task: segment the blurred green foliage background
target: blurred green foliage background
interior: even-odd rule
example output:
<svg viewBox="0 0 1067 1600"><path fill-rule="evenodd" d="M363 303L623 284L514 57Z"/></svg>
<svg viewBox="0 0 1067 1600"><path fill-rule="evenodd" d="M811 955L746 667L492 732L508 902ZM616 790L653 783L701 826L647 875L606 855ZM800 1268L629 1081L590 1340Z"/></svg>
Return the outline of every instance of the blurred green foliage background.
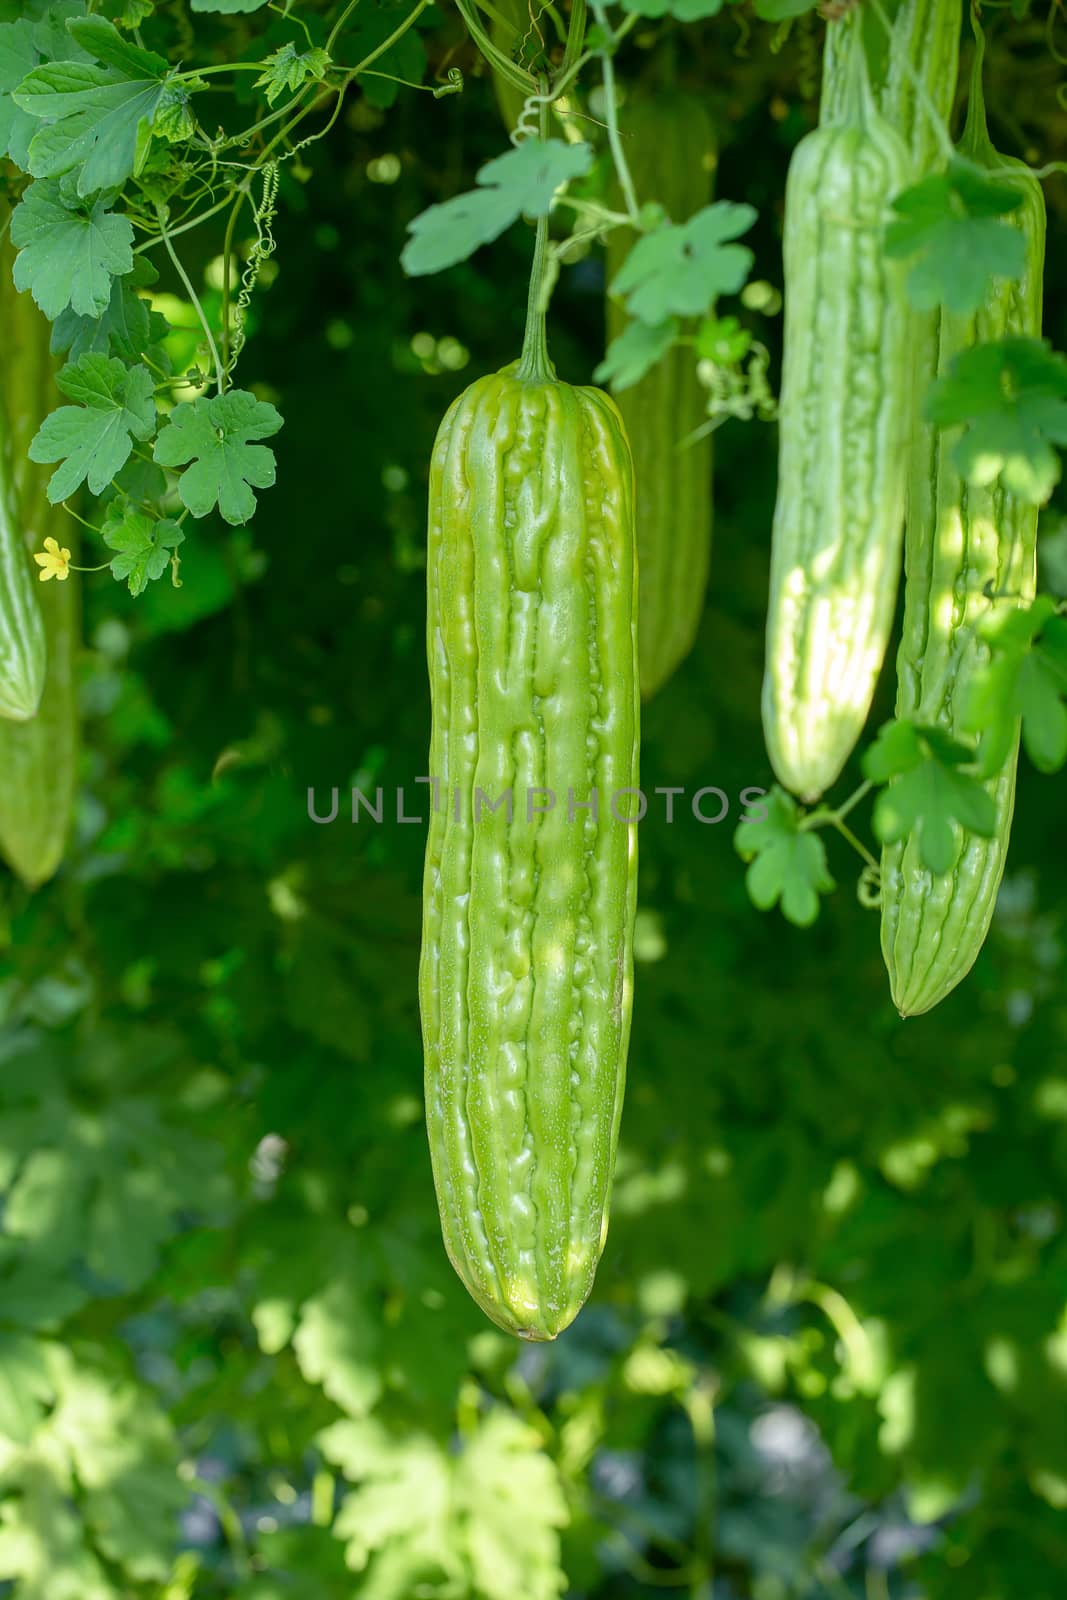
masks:
<svg viewBox="0 0 1067 1600"><path fill-rule="evenodd" d="M0 880L0 1594L23 1600L553 1600L629 1600L674 1592L711 1600L1061 1600L1067 1583L1067 1094L1062 787L1022 771L1009 876L991 938L970 979L935 1014L902 1024L890 1007L873 913L855 900L856 861L831 844L838 893L809 933L752 910L731 841L740 788L770 782L757 717L775 430L730 422L719 435L710 605L695 654L644 715L643 782L726 789L735 810L719 827L653 808L641 829L641 915L634 1034L611 1229L594 1299L555 1346L521 1348L480 1318L443 1257L423 1128L416 984L423 828L307 820L306 790L407 785L423 770L430 726L423 642L423 501L432 436L448 402L469 379L512 359L520 342L531 234L523 227L440 279L405 281L396 262L408 220L504 146L492 96L450 14L428 13L430 63L463 65L466 92L440 101L390 86L355 100L331 140L284 169L276 277L259 289L242 378L285 410L278 479L250 530L213 529L183 551L182 589L159 583L135 602L105 574L86 585L84 785L76 837L63 875L36 897ZM759 206L757 275L780 284L779 208L789 151L814 114L808 34L778 55L726 17L702 29L690 55L728 130L718 192ZM1055 155L1054 90L1021 106L1013 89L1049 81L1040 27L1006 32L988 90L996 131L1023 154ZM553 307L552 347L562 377L585 382L601 351L602 266L596 253L564 270ZM1063 291L1051 271L1047 333L1065 344ZM1050 186L1050 262L1063 258L1064 205ZM1049 585L1064 547L1052 513L1045 519ZM892 709L888 673L875 715Z"/></svg>

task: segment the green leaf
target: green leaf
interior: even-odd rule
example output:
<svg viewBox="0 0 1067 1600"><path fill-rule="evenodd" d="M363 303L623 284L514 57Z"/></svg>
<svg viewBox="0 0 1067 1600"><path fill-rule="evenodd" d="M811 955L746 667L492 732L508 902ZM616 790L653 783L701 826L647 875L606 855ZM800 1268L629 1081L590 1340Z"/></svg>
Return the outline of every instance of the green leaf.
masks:
<svg viewBox="0 0 1067 1600"><path fill-rule="evenodd" d="M557 189L571 179L586 175L592 167L593 148L586 144L567 144L559 140L529 139L519 147L491 160L482 167L477 175L477 183L510 192L519 214L540 218L548 212Z"/></svg>
<svg viewBox="0 0 1067 1600"><path fill-rule="evenodd" d="M52 504L66 499L85 480L92 494L99 494L128 460L135 440L148 440L156 428L153 375L143 366L126 367L122 361L93 352L64 367L56 378L60 389L78 404L61 407L46 418L29 446L30 459L40 463L63 462L49 481L47 493Z"/></svg>
<svg viewBox="0 0 1067 1600"><path fill-rule="evenodd" d="M930 310L939 305L963 315L980 309L995 278L1018 279L1024 271L1026 246L1022 231L1000 220L1021 205L1019 190L988 178L972 164L956 157L944 173L932 175L897 195L892 204L900 219L887 225L885 241L886 255L900 259L918 258L907 279L909 297L918 309Z"/></svg>
<svg viewBox="0 0 1067 1600"><path fill-rule="evenodd" d="M1010 754L1021 722L1023 744L1033 764L1044 773L1058 771L1067 761L1067 620L1057 614L1054 600L1041 595L1028 607L1009 606L995 607L980 629L990 649L990 660L973 678L964 705L963 719L966 729L978 735L979 769L988 777L998 772Z"/></svg>
<svg viewBox="0 0 1067 1600"><path fill-rule="evenodd" d="M865 777L873 783L887 784L892 778L917 766L923 758L923 748L914 724L906 720L892 720L879 730L875 743L866 752L861 763Z"/></svg>
<svg viewBox="0 0 1067 1600"><path fill-rule="evenodd" d="M1045 597L1039 597L1030 607L996 606L981 625L980 632L990 650L989 660L975 675L967 689L961 720L964 730L977 735L978 766L983 775L991 776L1000 771L1010 754L1019 730L1021 710L1021 677L1035 638L1046 619L1054 613L1054 604Z"/></svg>
<svg viewBox="0 0 1067 1600"><path fill-rule="evenodd" d="M63 1300L47 1282L48 1275L60 1276L62 1295L85 1298L85 1273L74 1266L82 1262L96 1280L95 1288L132 1288L144 1282L156 1266L162 1243L188 1225L189 1215L219 1204L226 1196L217 1148L172 1124L154 1099L111 1095L105 1109L81 1107L56 1090L49 1091L45 1078L37 1126L25 1130L23 1141L29 1149L5 1198L4 1225L0 1245L14 1241L33 1271L0 1272L0 1285L6 1300L21 1288L49 1321L62 1309ZM71 1057L71 1072L90 1073L99 1088L125 1049L136 1050L139 1070L152 1074L168 1064L160 1033L134 1031L126 1048L105 1030L95 1042ZM5 1106L3 1155L14 1119ZM17 1301L11 1308L21 1323L28 1309Z"/></svg>
<svg viewBox="0 0 1067 1600"><path fill-rule="evenodd" d="M52 0L48 4L36 0L35 10L40 14L34 26L34 42L40 57L47 61L85 61L91 58L69 31L69 23L86 18L86 0Z"/></svg>
<svg viewBox="0 0 1067 1600"><path fill-rule="evenodd" d="M321 81L332 62L327 50L317 47L300 52L291 40L264 59L264 70L256 82L256 87L265 87L267 102L272 106L283 93L298 91L308 80Z"/></svg>
<svg viewBox="0 0 1067 1600"><path fill-rule="evenodd" d="M197 124L191 101L191 95L208 87L206 80L199 78L167 83L160 97L151 124L152 132L168 143L179 143L189 140L195 132Z"/></svg>
<svg viewBox="0 0 1067 1600"><path fill-rule="evenodd" d="M11 239L19 252L14 267L14 282L19 291L29 289L42 312L53 320L69 307L80 316L101 317L110 303L112 278L127 274L133 269L133 227L127 219L107 211L105 199L74 209L65 202L57 180L38 181L30 185L11 218Z"/></svg>
<svg viewBox="0 0 1067 1600"><path fill-rule="evenodd" d="M86 1546L83 1516L73 1503L60 1478L40 1462L34 1461L20 1476L18 1496L8 1496L0 1510L0 1569L6 1579L15 1581L21 1600L51 1600L56 1594L84 1600L114 1600L115 1590L95 1554Z"/></svg>
<svg viewBox="0 0 1067 1600"><path fill-rule="evenodd" d="M659 18L669 14L684 22L693 22L718 15L727 0L622 0L622 10L651 18Z"/></svg>
<svg viewBox="0 0 1067 1600"><path fill-rule="evenodd" d="M426 49L416 27L412 27L375 59L372 67L359 77L360 88L369 105L386 110L396 102L401 86L395 79L421 83L427 62ZM394 34L411 9L403 0L361 0L346 27L346 42L356 59L365 59Z"/></svg>
<svg viewBox="0 0 1067 1600"><path fill-rule="evenodd" d="M498 1408L489 1411L459 1456L454 1469L453 1510L469 1563L473 1592L494 1600L512 1600L521 1593L525 1600L554 1600L563 1587L558 1530L569 1525L570 1517L557 1468L541 1446L536 1432L518 1417Z"/></svg>
<svg viewBox="0 0 1067 1600"><path fill-rule="evenodd" d="M296 1311L291 1299L284 1297L273 1297L258 1302L251 1311L251 1319L256 1331L260 1348L268 1355L277 1354L291 1342L296 1326Z"/></svg>
<svg viewBox="0 0 1067 1600"><path fill-rule="evenodd" d="M123 0L122 8L117 15L118 24L131 30L135 29L150 17L154 10L154 0Z"/></svg>
<svg viewBox="0 0 1067 1600"><path fill-rule="evenodd" d="M249 14L263 8L271 0L191 0L191 10L195 13L233 15Z"/></svg>
<svg viewBox="0 0 1067 1600"><path fill-rule="evenodd" d="M1038 556L1042 582L1060 599L1067 597L1067 516L1050 510L1043 514L1039 525Z"/></svg>
<svg viewBox="0 0 1067 1600"><path fill-rule="evenodd" d="M131 502L144 508L153 502L162 499L167 489L167 478L163 469L152 461L140 456L133 457L115 477L111 491L105 491L104 499L110 493L122 494Z"/></svg>
<svg viewBox="0 0 1067 1600"><path fill-rule="evenodd" d="M1067 622L1058 618L1047 630L1043 648L1036 650L1025 663L1019 686L1019 707L1022 719L1022 740L1028 756L1038 770L1047 773L1058 771L1067 761L1067 707L1064 702L1067 686L1061 649L1067 641ZM1060 660L1055 659L1053 650L1049 650L1049 632L1053 626L1057 629Z"/></svg>
<svg viewBox="0 0 1067 1600"><path fill-rule="evenodd" d="M145 255L135 256L133 272L112 281L110 302L100 317L80 316L69 307L58 315L53 325L50 346L53 354L68 353L72 361L89 352L117 355L131 364L166 332L165 320L151 311L147 302L137 291L139 287L149 287L158 276Z"/></svg>
<svg viewBox="0 0 1067 1600"><path fill-rule="evenodd" d="M777 22L790 19L814 10L818 0L755 0L755 14L764 21Z"/></svg>
<svg viewBox="0 0 1067 1600"><path fill-rule="evenodd" d="M709 360L720 366L731 366L742 360L751 347L752 335L741 326L737 318L733 317L720 318L712 317L703 322L696 337L696 353L701 360Z"/></svg>
<svg viewBox="0 0 1067 1600"><path fill-rule="evenodd" d="M84 1284L71 1282L66 1262L58 1268L55 1263L23 1256L14 1267L0 1278L0 1292L3 1298L3 1321L25 1329L46 1330L55 1328L80 1308L89 1295Z"/></svg>
<svg viewBox="0 0 1067 1600"><path fill-rule="evenodd" d="M589 172L594 153L588 144L569 145L560 140L527 139L522 145L484 165L475 177L480 188L461 194L416 216L408 225L410 236L400 258L406 272L413 276L434 273L468 258L479 247L494 240L522 214L537 218L548 213L555 193L563 183Z"/></svg>
<svg viewBox="0 0 1067 1600"><path fill-rule="evenodd" d="M167 60L154 52L142 48L124 38L110 22L99 16L71 17L67 24L67 31L76 44L88 55L103 65L123 74L128 79L163 78L169 71Z"/></svg>
<svg viewBox="0 0 1067 1600"><path fill-rule="evenodd" d="M721 200L705 208L683 225L666 224L636 242L611 286L611 292L624 298L632 315L655 327L671 316L706 316L717 295L736 292L745 282L754 257L748 247L727 243L750 229L757 216L754 207Z"/></svg>
<svg viewBox="0 0 1067 1600"><path fill-rule="evenodd" d="M30 142L39 125L38 118L15 102L14 93L43 58L50 60L86 60L85 53L66 31L65 23L68 17L83 15L83 8L79 0L62 0L46 10L44 16L35 21L25 16L0 24L0 157L7 154L22 171L28 170Z"/></svg>
<svg viewBox="0 0 1067 1600"><path fill-rule="evenodd" d="M15 103L12 93L37 64L39 57L34 42L33 23L23 18L13 22L0 25L0 155L8 155L23 171L28 167L30 141L37 126L36 119Z"/></svg>
<svg viewBox="0 0 1067 1600"><path fill-rule="evenodd" d="M734 845L742 860L750 862L745 882L752 902L759 910L768 910L780 902L783 915L797 927L810 926L818 916L819 896L834 890L835 884L829 873L824 842L814 830L800 830L800 814L793 798L774 785L763 803L767 814L762 820L741 820L734 837Z"/></svg>
<svg viewBox="0 0 1067 1600"><path fill-rule="evenodd" d="M168 1542L180 1511L188 1502L188 1491L177 1475L177 1447L169 1421L148 1395L123 1378L64 1355L53 1355L51 1364L56 1390L56 1403L51 1422L62 1449L66 1471L76 1475L80 1490L78 1511L82 1537L105 1558L144 1583L159 1586L172 1570ZM60 1592L81 1598L83 1589L62 1587ZM109 1582L107 1594L116 1593Z"/></svg>
<svg viewBox="0 0 1067 1600"><path fill-rule="evenodd" d="M147 153L146 135L162 99L168 68L165 59L131 44L105 19L96 17L72 21L69 29L76 42L103 63L57 62L39 66L27 76L13 98L18 106L46 123L31 139L28 170L36 177L57 177L77 169L77 191L82 197L123 184L138 168Z"/></svg>
<svg viewBox="0 0 1067 1600"><path fill-rule="evenodd" d="M372 1310L373 1302L360 1275L350 1262L321 1293L304 1303L292 1344L303 1375L311 1383L317 1383L340 1408L353 1417L364 1417L374 1406L382 1394L381 1352L379 1346L382 1329Z"/></svg>
<svg viewBox="0 0 1067 1600"><path fill-rule="evenodd" d="M598 383L609 382L614 392L620 392L636 384L662 357L673 346L679 331L679 323L672 318L654 326L635 320L629 322L623 332L610 343L604 359L594 371L594 381Z"/></svg>
<svg viewBox="0 0 1067 1600"><path fill-rule="evenodd" d="M63 1148L43 1147L29 1154L7 1196L4 1219L6 1232L29 1245L38 1263L66 1263L75 1256L83 1234L85 1198L88 1186L88 1174L78 1152Z"/></svg>
<svg viewBox="0 0 1067 1600"><path fill-rule="evenodd" d="M1067 360L1042 340L1012 336L963 351L931 389L926 406L928 418L943 429L961 424L966 430L952 451L960 471L968 482L984 487L999 478L1004 488L1030 504L1046 502L1060 477L1061 465L1053 445L1067 445Z"/></svg>
<svg viewBox="0 0 1067 1600"><path fill-rule="evenodd" d="M0 1331L0 1439L20 1445L29 1445L51 1398L51 1387L41 1342L22 1334Z"/></svg>
<svg viewBox="0 0 1067 1600"><path fill-rule="evenodd" d="M878 794L873 813L873 828L881 843L896 843L914 832L918 841L921 864L934 874L950 871L957 856L960 829L991 838L996 826L996 804L978 779L958 770L973 759L973 752L941 731L902 719L885 725L863 761L864 774L872 781L889 785Z"/></svg>
<svg viewBox="0 0 1067 1600"><path fill-rule="evenodd" d="M248 441L270 437L282 427L282 418L274 407L244 390L231 390L222 395L178 404L155 443L154 459L163 466L174 468L190 464L179 478L179 493L184 505L198 518L205 516L217 505L224 520L234 526L248 522L255 513L256 501L251 489L271 487L275 481L275 458L271 449Z"/></svg>
<svg viewBox="0 0 1067 1600"><path fill-rule="evenodd" d="M566 1583L561 1569L559 1532L570 1520L557 1468L542 1448L535 1432L517 1417L497 1408L488 1413L454 1453L417 1431L393 1437L380 1421L340 1422L322 1432L317 1440L325 1456L359 1484L342 1503L333 1530L345 1542L348 1567L370 1575L361 1589L379 1596L407 1596L418 1591L422 1579L428 1592L477 1595L487 1600L557 1600Z"/></svg>
<svg viewBox="0 0 1067 1600"><path fill-rule="evenodd" d="M118 553L109 565L113 575L118 580L127 579L130 595L139 596L151 581L161 578L172 562L172 552L184 541L184 532L177 523L169 519L157 520L126 505L114 502L100 531L105 543Z"/></svg>
<svg viewBox="0 0 1067 1600"><path fill-rule="evenodd" d="M345 1543L347 1565L356 1572L364 1572L376 1554L386 1548L404 1575L450 1574L454 1592L463 1593L463 1564L453 1545L456 1529L450 1518L451 1465L436 1441L412 1430L395 1440L379 1420L338 1422L321 1433L317 1441L325 1457L360 1485L344 1499L334 1524L334 1534ZM397 1594L413 1592L410 1586L389 1591Z"/></svg>

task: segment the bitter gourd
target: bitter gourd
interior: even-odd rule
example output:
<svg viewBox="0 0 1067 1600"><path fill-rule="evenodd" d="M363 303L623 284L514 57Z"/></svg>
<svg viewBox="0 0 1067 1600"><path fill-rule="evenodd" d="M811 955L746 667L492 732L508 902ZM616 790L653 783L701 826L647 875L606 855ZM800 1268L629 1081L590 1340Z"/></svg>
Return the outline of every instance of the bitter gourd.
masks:
<svg viewBox="0 0 1067 1600"><path fill-rule="evenodd" d="M941 727L957 739L964 736L962 717L969 684L988 653L975 628L990 606L986 592L1032 600L1036 583L1037 508L1019 501L997 484L981 487L964 483L952 458L953 439L939 435L932 459L922 449L914 452L907 533L904 623L898 659L897 716ZM894 1002L903 1015L925 1012L946 996L968 973L987 935L1004 866L1013 812L1019 736L1001 771L986 785L997 806L996 830L989 840L962 831L951 870L932 875L921 863L917 841L912 836L882 851L882 945ZM958 150L962 156L1017 188L1023 203L1008 219L1024 231L1027 267L1021 281L999 281L978 314L967 317L945 312L940 316L939 367L945 372L956 355L976 344L1014 335L1041 336L1045 214L1040 186L1022 163L997 153L988 136L981 87L981 46L979 42L966 128Z"/></svg>
<svg viewBox="0 0 1067 1600"><path fill-rule="evenodd" d="M44 626L36 591L37 586L26 545L26 532L20 521L18 500L13 479L18 467L17 452L8 418L9 411L21 405L24 377L13 360L7 338L2 337L4 376L0 389L0 717L23 721L36 713L43 687L45 666ZM0 295L9 308L11 300L12 249L5 237L0 253L0 274L4 280ZM6 229L10 213L6 202L0 202L0 228ZM0 333L7 334L7 323L0 324Z"/></svg>
<svg viewBox="0 0 1067 1600"><path fill-rule="evenodd" d="M636 827L616 819L633 813L638 755L635 549L632 464L622 420L608 395L555 380L533 312L521 363L475 382L450 406L437 437L430 470L427 639L433 719L429 770L438 792L428 831L420 983L429 1142L447 1252L469 1291L493 1322L526 1339L551 1339L572 1321L589 1293L602 1248L623 1089L632 993L632 936L636 889Z"/></svg>
<svg viewBox="0 0 1067 1600"><path fill-rule="evenodd" d="M864 6L860 17L867 63L878 109L909 147L915 181L946 164L947 127L954 106L958 74L962 11L961 0L890 0L891 32L888 36L882 18L871 6ZM939 319L936 313L912 311L913 380L911 398L911 449L913 462L926 457L926 471L912 470L905 519L906 529L917 518L922 528L930 527L923 486L935 479L938 432L925 418L921 402L935 376L938 363ZM832 24L828 28L824 64L823 105L832 108L840 103L848 82L850 40L844 30Z"/></svg>
<svg viewBox="0 0 1067 1600"><path fill-rule="evenodd" d="M858 29L854 28L850 88L837 119L805 136L793 154L787 179L784 230L785 315L779 446L779 476L773 528L763 707L764 738L778 779L806 802L817 799L837 778L863 727L888 641L899 575L912 389L911 327L901 267L883 255L883 227L890 199L911 179L906 146L873 105Z"/></svg>
<svg viewBox="0 0 1067 1600"><path fill-rule="evenodd" d="M76 663L79 622L77 578L38 584L46 663L40 702L36 714L26 722L0 721L0 854L30 888L52 877L62 858L74 805L78 746ZM15 515L28 550L40 551L48 535L73 550L75 524L67 512L48 503L45 488L51 470L28 462L28 446L43 417L59 403L49 345L51 329L28 295L15 293L8 259L0 260L0 327L3 331L3 371L0 377L0 413L4 416Z"/></svg>
<svg viewBox="0 0 1067 1600"><path fill-rule="evenodd" d="M28 886L35 889L53 876L62 859L73 810L77 766L78 738L76 666L79 613L76 581L72 577L64 584L51 583L42 598L47 656L45 679L39 710L30 721L0 723L0 854Z"/></svg>
<svg viewBox="0 0 1067 1600"><path fill-rule="evenodd" d="M648 700L664 683L692 648L702 615L709 565L712 524L712 448L710 436L683 446L683 442L705 420L706 404L692 349L675 346L637 383L616 397L632 447L637 488L637 525L639 584L638 633L641 693ZM683 222L712 200L715 143L712 123L702 99L690 93L662 88L636 93L625 101L622 120L628 163L638 197L661 202L674 222ZM608 236L605 274L609 286L620 270L634 239L626 229L614 229ZM608 297L608 338L622 334L628 319L620 302Z"/></svg>

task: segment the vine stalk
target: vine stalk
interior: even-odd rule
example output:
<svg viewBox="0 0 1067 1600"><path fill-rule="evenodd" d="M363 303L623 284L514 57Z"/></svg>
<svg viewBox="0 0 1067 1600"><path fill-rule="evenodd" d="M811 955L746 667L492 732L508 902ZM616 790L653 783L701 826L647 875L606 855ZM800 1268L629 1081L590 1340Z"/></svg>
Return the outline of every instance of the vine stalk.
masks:
<svg viewBox="0 0 1067 1600"><path fill-rule="evenodd" d="M546 328L545 281L548 256L548 211L538 218L529 290L524 340L516 375L521 380L533 382L548 382L555 376L548 353ZM543 140L547 137L549 96L547 79L540 82L539 125L539 136Z"/></svg>
<svg viewBox="0 0 1067 1600"><path fill-rule="evenodd" d="M157 210L157 218L161 237L175 269L188 295L203 330L214 366L218 393L223 394L225 387L225 371L214 336L200 300L192 283L174 248L166 227L164 209L161 205Z"/></svg>
<svg viewBox="0 0 1067 1600"><path fill-rule="evenodd" d="M607 37L609 47L600 52L605 103L604 117L612 158L630 221L637 227L640 215L632 179L622 146L617 117L616 87L612 51L621 35L616 35L609 25L601 0L590 0L598 24Z"/></svg>
<svg viewBox="0 0 1067 1600"><path fill-rule="evenodd" d="M874 787L873 780L867 779L837 808L820 807L801 819L798 825L799 832L813 831L826 825L835 828L857 852L869 867L878 872L880 864L871 852L845 823L844 819Z"/></svg>

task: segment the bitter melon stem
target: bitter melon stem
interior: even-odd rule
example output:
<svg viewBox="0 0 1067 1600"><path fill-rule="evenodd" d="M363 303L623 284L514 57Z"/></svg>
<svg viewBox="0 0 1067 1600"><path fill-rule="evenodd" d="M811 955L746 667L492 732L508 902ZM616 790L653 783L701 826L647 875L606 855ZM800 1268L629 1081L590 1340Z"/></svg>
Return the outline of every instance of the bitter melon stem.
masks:
<svg viewBox="0 0 1067 1600"><path fill-rule="evenodd" d="M872 97L867 59L863 41L862 16L854 12L851 19L853 29L847 80L841 120L861 125L865 123L872 107Z"/></svg>
<svg viewBox="0 0 1067 1600"><path fill-rule="evenodd" d="M985 35L972 5L970 19L975 41L975 46L972 61L967 114L964 130L959 142L959 151L972 161L986 159L987 165L996 166L989 158L996 154L988 131L983 86L983 69L985 50Z"/></svg>
<svg viewBox="0 0 1067 1600"><path fill-rule="evenodd" d="M548 248L548 213L538 218L530 280L524 340L515 375L521 380L531 382L552 382L555 378L555 372L548 355L544 287ZM543 141L547 136L548 129L547 78L541 77L539 84L541 99L539 110L539 135Z"/></svg>
<svg viewBox="0 0 1067 1600"><path fill-rule="evenodd" d="M555 373L548 354L546 327L546 309L543 302L543 289L548 246L548 215L538 219L529 291L524 339L516 376L526 382L549 382L554 380Z"/></svg>

